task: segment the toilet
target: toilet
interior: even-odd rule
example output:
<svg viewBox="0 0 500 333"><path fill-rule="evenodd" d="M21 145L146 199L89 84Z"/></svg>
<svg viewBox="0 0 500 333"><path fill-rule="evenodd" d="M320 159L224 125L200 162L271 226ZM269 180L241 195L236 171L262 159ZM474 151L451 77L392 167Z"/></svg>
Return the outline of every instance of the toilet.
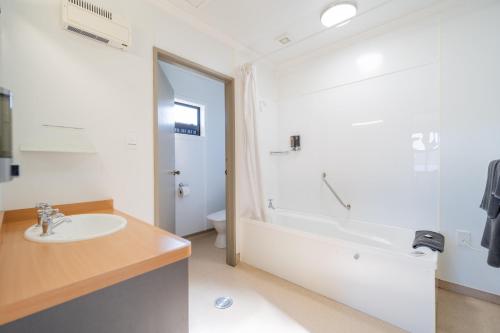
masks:
<svg viewBox="0 0 500 333"><path fill-rule="evenodd" d="M226 248L226 209L219 211L211 214L207 216L207 220L212 223L217 233L217 236L215 242L215 247L220 248Z"/></svg>

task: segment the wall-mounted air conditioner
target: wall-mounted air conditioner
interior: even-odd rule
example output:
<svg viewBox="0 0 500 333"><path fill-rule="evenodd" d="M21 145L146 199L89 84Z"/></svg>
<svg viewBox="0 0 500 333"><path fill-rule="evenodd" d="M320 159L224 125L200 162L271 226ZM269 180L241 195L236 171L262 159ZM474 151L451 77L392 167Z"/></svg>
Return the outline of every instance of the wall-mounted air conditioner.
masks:
<svg viewBox="0 0 500 333"><path fill-rule="evenodd" d="M125 49L130 46L131 40L131 29L129 23L111 11L85 0L62 0L62 17L64 29L120 49Z"/></svg>

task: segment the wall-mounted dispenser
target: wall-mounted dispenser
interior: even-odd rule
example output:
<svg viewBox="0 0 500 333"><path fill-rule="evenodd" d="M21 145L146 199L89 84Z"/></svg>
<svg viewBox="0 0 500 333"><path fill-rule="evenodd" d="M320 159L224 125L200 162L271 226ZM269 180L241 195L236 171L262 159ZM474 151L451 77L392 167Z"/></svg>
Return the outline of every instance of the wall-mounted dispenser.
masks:
<svg viewBox="0 0 500 333"><path fill-rule="evenodd" d="M12 177L18 176L19 168L17 165L12 165L12 156L13 158L12 147L12 94L7 90L0 87L0 182L4 182L12 180Z"/></svg>
<svg viewBox="0 0 500 333"><path fill-rule="evenodd" d="M300 135L293 135L295 136L290 136L290 146L292 151L297 151L301 150L301 148Z"/></svg>
<svg viewBox="0 0 500 333"><path fill-rule="evenodd" d="M301 142L300 135L292 135L294 136L290 136L290 150L278 151L271 151L270 154L274 156L281 155L287 155L295 151L300 151L301 149Z"/></svg>

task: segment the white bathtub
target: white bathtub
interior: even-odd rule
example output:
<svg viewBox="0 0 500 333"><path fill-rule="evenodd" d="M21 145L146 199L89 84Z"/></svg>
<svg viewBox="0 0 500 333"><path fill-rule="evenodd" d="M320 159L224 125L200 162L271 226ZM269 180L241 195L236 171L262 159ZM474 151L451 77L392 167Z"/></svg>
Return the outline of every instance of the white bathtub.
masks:
<svg viewBox="0 0 500 333"><path fill-rule="evenodd" d="M413 333L422 333L435 332L435 272L437 265L437 253L425 248L419 248L420 256L415 256L415 251L411 246L415 231L374 224L349 221L337 221L327 217L282 210L276 210L268 223L261 222L243 218L241 257L242 261L364 312Z"/></svg>

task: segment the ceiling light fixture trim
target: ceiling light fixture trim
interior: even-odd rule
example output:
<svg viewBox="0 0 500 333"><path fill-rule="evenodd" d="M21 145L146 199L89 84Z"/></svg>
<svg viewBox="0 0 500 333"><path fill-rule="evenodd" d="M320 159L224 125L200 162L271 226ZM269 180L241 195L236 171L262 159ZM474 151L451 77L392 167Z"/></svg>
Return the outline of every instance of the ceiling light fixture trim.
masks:
<svg viewBox="0 0 500 333"><path fill-rule="evenodd" d="M320 17L321 22L324 26L328 28L332 27L337 26L337 27L345 25L351 21L353 17L357 16L357 6L356 2L352 1L341 1L333 4L326 8L322 13Z"/></svg>

